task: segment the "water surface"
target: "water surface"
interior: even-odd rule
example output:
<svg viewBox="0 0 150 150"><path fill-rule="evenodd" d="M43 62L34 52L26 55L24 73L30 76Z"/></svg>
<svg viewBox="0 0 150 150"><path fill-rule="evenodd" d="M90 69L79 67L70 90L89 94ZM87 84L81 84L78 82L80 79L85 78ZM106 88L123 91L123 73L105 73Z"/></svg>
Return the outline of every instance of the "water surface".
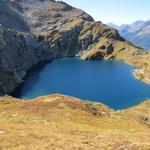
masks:
<svg viewBox="0 0 150 150"><path fill-rule="evenodd" d="M58 59L52 61L54 62L46 64L42 69L33 69L29 74L26 79L26 80L19 91L19 97L24 99L28 99L37 97L38 96L51 94L58 93L78 97L78 98L101 102L109 106L114 109L122 109L130 107L135 105L150 97L150 86L138 80L132 76L133 67L130 66L121 61L103 61L95 60L83 61L78 58L66 58L62 59Z"/></svg>

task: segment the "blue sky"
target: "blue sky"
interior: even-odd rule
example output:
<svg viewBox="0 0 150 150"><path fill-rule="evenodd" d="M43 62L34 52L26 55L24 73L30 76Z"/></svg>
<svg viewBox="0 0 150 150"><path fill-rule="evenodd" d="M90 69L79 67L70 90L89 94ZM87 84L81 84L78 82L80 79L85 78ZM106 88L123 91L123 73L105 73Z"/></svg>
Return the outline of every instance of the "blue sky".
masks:
<svg viewBox="0 0 150 150"><path fill-rule="evenodd" d="M104 23L113 22L117 24L130 23L131 23L137 20L149 20L150 18L150 0L64 0L64 2L66 2L70 4L75 7L80 8L87 12L89 14L94 17L95 20L100 20L104 22Z"/></svg>

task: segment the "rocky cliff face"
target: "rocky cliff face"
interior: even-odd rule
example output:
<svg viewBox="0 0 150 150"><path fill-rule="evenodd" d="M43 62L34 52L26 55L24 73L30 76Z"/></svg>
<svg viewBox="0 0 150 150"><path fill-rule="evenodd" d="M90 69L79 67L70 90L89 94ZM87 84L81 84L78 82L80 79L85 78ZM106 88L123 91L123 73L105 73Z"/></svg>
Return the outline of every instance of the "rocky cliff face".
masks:
<svg viewBox="0 0 150 150"><path fill-rule="evenodd" d="M80 55L84 59L103 59L118 58L124 59L129 56L129 57L141 54L142 50L136 47L130 43L126 41L119 35L118 31L100 22L95 22L92 17L87 14L81 10L74 8L63 2L57 2L53 0L2 0L0 3L0 7L2 7L0 15L0 25L1 23L0 32L0 71L1 69L0 92L2 94L6 94L12 92L17 85L22 82L22 80L25 75L27 70L40 61L43 60L61 57L70 56Z"/></svg>
<svg viewBox="0 0 150 150"><path fill-rule="evenodd" d="M8 0L1 0L0 3L0 24L5 27L10 29L14 29L14 30L27 32L29 31L29 27L27 22L23 14L22 15L23 11L20 5L14 1Z"/></svg>
<svg viewBox="0 0 150 150"><path fill-rule="evenodd" d="M71 55L73 55L77 52L69 52L65 54L63 51L66 48L64 47L61 53L57 52L59 48L59 40L52 41L48 40L48 35L51 37L55 32L59 32L57 28L59 28L65 23L77 16L88 20L93 21L92 17L91 17L82 11L74 8L64 3L46 0L42 1L37 1L30 0L26 1L18 0L2 0L0 3L0 93L1 95L9 93L13 91L19 83L21 83L25 75L27 70L37 63L42 60L50 59L57 56L61 57ZM63 41L66 36L69 36L76 32L78 29L71 31L71 33L64 33ZM48 32L47 36L44 35Z"/></svg>
<svg viewBox="0 0 150 150"><path fill-rule="evenodd" d="M31 67L39 62L40 60L51 59L50 55L48 53L47 49L46 49L37 42L37 37L31 34L27 33L23 33L6 29L6 28L1 27L0 30L0 93L3 94L10 93L16 86L17 85L22 82L22 78L26 75L26 71Z"/></svg>
<svg viewBox="0 0 150 150"><path fill-rule="evenodd" d="M77 18L84 19L90 21L94 21L93 18L81 10L74 8L71 6L63 2L51 0L38 0L26 1L22 0L19 4L20 4L23 10L23 14L28 18L28 21L30 28L31 31L37 33L47 32L51 31L58 30L66 23L73 19L73 18Z"/></svg>

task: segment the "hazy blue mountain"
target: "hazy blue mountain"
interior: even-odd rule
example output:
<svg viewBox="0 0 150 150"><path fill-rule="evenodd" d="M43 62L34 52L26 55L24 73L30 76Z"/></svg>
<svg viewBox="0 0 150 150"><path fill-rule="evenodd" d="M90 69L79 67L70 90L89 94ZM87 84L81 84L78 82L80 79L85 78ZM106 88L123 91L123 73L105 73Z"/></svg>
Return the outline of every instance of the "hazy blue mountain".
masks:
<svg viewBox="0 0 150 150"><path fill-rule="evenodd" d="M113 28L118 29L119 29L119 25L114 24L113 22L110 22L106 24L111 27Z"/></svg>
<svg viewBox="0 0 150 150"><path fill-rule="evenodd" d="M136 45L141 47L147 50L149 50L150 48L150 20L146 21L139 20L139 21L134 22L131 24L124 24L118 27L118 26L113 23L110 24L110 22L108 25L114 28L118 29L118 30L121 35L122 36Z"/></svg>

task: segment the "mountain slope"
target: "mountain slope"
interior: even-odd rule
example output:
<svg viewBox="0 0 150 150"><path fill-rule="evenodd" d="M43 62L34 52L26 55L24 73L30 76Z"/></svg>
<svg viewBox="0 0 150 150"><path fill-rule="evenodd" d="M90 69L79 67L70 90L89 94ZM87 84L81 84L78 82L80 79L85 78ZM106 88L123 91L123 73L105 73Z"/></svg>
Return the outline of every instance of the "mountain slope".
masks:
<svg viewBox="0 0 150 150"><path fill-rule="evenodd" d="M87 14L83 11L75 8L63 2L51 0L25 0L27 1L21 0L2 0L0 3L0 12L1 10L0 19L1 17L0 22L4 27L16 30L23 31L29 31L29 28L31 32L39 33L45 31L53 30L56 29L64 24L73 18L82 18L89 21L94 21L92 17Z"/></svg>
<svg viewBox="0 0 150 150"><path fill-rule="evenodd" d="M120 30L120 34L125 38L129 40L138 46L142 47L147 50L150 49L150 42L149 44L150 36L150 21L148 20L149 21L141 22L140 22L134 25L134 24L129 25L129 29L125 32L122 31L124 30Z"/></svg>
<svg viewBox="0 0 150 150"><path fill-rule="evenodd" d="M82 11L74 8L64 3L46 0L42 1L38 0L34 1L10 0L2 0L0 3L0 44L1 42L0 49L0 71L1 69L0 78L0 95L11 93L15 89L18 84L22 82L27 70L40 61L49 59L50 61L54 53L58 53L55 45L53 52L51 52L54 43L50 43L51 41L46 40L44 36L40 35L39 32L47 32L48 28L52 33L47 34L51 37L52 34L59 31L57 28L59 28L65 23L72 19L71 15L76 17L76 16L92 21L94 19ZM38 12L40 8L40 14ZM39 26L36 24L41 24ZM66 54L67 56L67 51Z"/></svg>
<svg viewBox="0 0 150 150"><path fill-rule="evenodd" d="M0 93L1 95L10 93L17 87L19 83L23 82L23 78L25 77L27 70L31 68L34 65L43 60L69 56L81 55L82 59L109 59L116 58L125 60L130 59L134 56L145 55L144 51L125 40L119 35L118 31L114 29L109 27L101 22L95 22L92 17L83 11L72 7L67 4L63 2L59 2L52 0L26 0L28 1L20 0L0 0L0 6L3 5L5 9L1 9L1 14L6 14L0 21L1 25L0 30L0 42L2 43L0 47L0 53L1 51L0 60L1 60L0 67L2 73L0 75ZM7 17L7 21L5 20Z"/></svg>
<svg viewBox="0 0 150 150"><path fill-rule="evenodd" d="M5 0L1 0L0 3L0 24L5 27L11 29L13 29L21 31L27 32L29 31L29 27L26 21L24 16L22 14L22 9L19 4L14 2L14 1Z"/></svg>
<svg viewBox="0 0 150 150"><path fill-rule="evenodd" d="M145 102L131 109L120 111L114 111L106 106L102 104L98 103L94 103L87 101L83 101L76 98L55 94L56 95L45 96L37 98L33 100L25 101L21 101L17 99L10 97L4 97L0 99L0 120L1 118L0 135L1 138L0 143L0 149L22 150L25 149L36 150L40 149L45 150L75 150L79 149L86 150L123 150L127 149L132 150L149 150L150 146L150 117L149 119L150 111L150 101Z"/></svg>
<svg viewBox="0 0 150 150"><path fill-rule="evenodd" d="M135 46L121 37L117 30L109 27L101 22L96 22L87 14L81 10L72 7L64 3L51 0L1 0L0 3L0 18L0 95L10 94L23 80L28 70L41 61L62 57L79 55L84 59L122 59L145 71L134 73L137 77L147 82L150 82L150 54ZM79 149L92 150L104 150L108 149L113 150L129 149L138 150L148 150L150 146L149 140L150 138L150 109L150 105L149 101L143 103L136 107L130 109L119 111L114 111L101 103L93 103L86 101L82 101L76 98L56 94L54 95L40 97L33 100L25 101L6 96L0 98L0 149L22 150L25 149L36 150L40 149L73 150Z"/></svg>
<svg viewBox="0 0 150 150"><path fill-rule="evenodd" d="M121 35L122 36L126 39L132 42L136 45L145 49L145 50L149 50L150 48L150 41L149 43L150 39L150 20L146 21L137 21L131 24L126 24L122 25L119 27L117 27L118 30ZM112 26L115 28L116 28L114 25ZM110 25L111 27L111 24L107 24Z"/></svg>
<svg viewBox="0 0 150 150"><path fill-rule="evenodd" d="M9 93L14 90L17 85L22 82L22 80L26 74L26 71L31 67L39 62L39 61L48 59L50 60L51 58L47 50L47 49L40 45L37 41L37 37L29 33L23 33L11 30L1 27L0 28L0 91L1 95Z"/></svg>

